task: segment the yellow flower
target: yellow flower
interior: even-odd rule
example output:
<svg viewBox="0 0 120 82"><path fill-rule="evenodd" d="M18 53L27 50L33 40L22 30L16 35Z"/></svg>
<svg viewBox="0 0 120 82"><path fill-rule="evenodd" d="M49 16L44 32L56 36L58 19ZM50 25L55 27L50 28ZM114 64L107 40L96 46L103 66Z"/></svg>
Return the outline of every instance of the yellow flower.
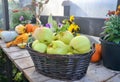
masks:
<svg viewBox="0 0 120 82"><path fill-rule="evenodd" d="M74 17L73 15L69 17L71 18L70 19L69 18L70 22L73 22L75 18Z"/></svg>
<svg viewBox="0 0 120 82"><path fill-rule="evenodd" d="M71 24L68 29L68 31L73 32L74 26L75 25Z"/></svg>
<svg viewBox="0 0 120 82"><path fill-rule="evenodd" d="M74 27L75 32L76 31L79 30L79 26L75 24Z"/></svg>
<svg viewBox="0 0 120 82"><path fill-rule="evenodd" d="M75 32L79 30L79 26L73 23L69 26L68 31L72 32Z"/></svg>

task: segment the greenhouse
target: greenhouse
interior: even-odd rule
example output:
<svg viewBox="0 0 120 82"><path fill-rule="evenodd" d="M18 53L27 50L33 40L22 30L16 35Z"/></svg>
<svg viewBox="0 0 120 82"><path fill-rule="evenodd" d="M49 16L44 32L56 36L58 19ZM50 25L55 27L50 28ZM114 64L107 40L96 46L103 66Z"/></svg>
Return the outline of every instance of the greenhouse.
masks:
<svg viewBox="0 0 120 82"><path fill-rule="evenodd" d="M62 0L0 0L0 82L120 82L120 0Z"/></svg>

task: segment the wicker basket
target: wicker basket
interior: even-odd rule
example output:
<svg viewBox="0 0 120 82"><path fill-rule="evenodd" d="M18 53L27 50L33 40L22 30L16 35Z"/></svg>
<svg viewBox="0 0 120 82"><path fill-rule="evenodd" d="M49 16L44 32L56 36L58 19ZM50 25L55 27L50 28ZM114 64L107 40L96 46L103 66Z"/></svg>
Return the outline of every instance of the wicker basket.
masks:
<svg viewBox="0 0 120 82"><path fill-rule="evenodd" d="M35 51L31 48L31 44L33 43L28 43L27 47L26 48L30 54L35 65L36 70L40 73L46 76L48 76L52 78L63 80L78 80L82 78L86 73L90 60L91 57L94 52L94 49L92 49L89 53L82 55L51 55L43 53L38 53L40 52Z"/></svg>

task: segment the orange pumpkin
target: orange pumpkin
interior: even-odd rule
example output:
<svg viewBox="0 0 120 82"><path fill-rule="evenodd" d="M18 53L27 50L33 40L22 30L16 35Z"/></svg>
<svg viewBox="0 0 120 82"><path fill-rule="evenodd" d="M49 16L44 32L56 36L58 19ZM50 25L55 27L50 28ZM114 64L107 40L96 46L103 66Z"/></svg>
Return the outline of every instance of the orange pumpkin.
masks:
<svg viewBox="0 0 120 82"><path fill-rule="evenodd" d="M26 24L25 28L26 26L26 31L27 33L34 32L35 29L39 27L36 25L30 24Z"/></svg>
<svg viewBox="0 0 120 82"><path fill-rule="evenodd" d="M32 29L32 32L34 32L36 28L40 27L38 25L34 25Z"/></svg>
<svg viewBox="0 0 120 82"><path fill-rule="evenodd" d="M26 27L26 31L27 33L32 32L33 24L26 24L25 27Z"/></svg>
<svg viewBox="0 0 120 82"><path fill-rule="evenodd" d="M101 49L101 44L97 43L99 44L95 44L95 52L92 56L91 58L91 62L95 63L100 61L102 56Z"/></svg>

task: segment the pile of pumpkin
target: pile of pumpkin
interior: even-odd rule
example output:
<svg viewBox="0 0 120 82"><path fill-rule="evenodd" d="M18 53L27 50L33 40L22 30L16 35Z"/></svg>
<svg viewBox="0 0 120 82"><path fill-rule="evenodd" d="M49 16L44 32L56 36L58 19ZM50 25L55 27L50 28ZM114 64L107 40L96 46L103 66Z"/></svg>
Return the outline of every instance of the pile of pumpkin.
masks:
<svg viewBox="0 0 120 82"><path fill-rule="evenodd" d="M13 46L19 46L21 48L25 48L26 44L31 33L33 33L35 29L39 27L38 25L28 24L25 25L25 26L21 24L20 24L16 26L14 31L1 31L0 34L1 39L5 42L6 42L6 46L8 47Z"/></svg>

